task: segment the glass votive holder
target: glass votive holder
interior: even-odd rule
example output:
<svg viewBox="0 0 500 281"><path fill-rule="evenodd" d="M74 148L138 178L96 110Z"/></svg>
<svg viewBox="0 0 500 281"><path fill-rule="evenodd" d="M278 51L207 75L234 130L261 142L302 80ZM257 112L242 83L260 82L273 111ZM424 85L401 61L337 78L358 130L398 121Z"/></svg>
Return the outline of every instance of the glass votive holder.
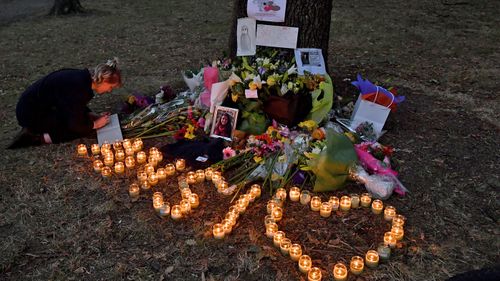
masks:
<svg viewBox="0 0 500 281"><path fill-rule="evenodd" d="M146 154L144 151L141 151L137 152L136 156L136 160L138 164L142 164L146 162L147 159Z"/></svg>
<svg viewBox="0 0 500 281"><path fill-rule="evenodd" d="M371 268L375 268L378 266L379 260L379 255L377 251L373 250L368 250L365 256L365 263L367 267Z"/></svg>
<svg viewBox="0 0 500 281"><path fill-rule="evenodd" d="M114 162L114 157L112 153L110 154L106 154L104 157L103 161L104 165L109 167L113 166Z"/></svg>
<svg viewBox="0 0 500 281"><path fill-rule="evenodd" d="M214 171L212 175L212 180L213 184L217 186L218 182L221 180L222 174L220 171Z"/></svg>
<svg viewBox="0 0 500 281"><path fill-rule="evenodd" d="M173 205L170 210L171 218L174 220L178 220L182 218L182 209L180 205Z"/></svg>
<svg viewBox="0 0 500 281"><path fill-rule="evenodd" d="M292 244L290 247L289 252L290 258L294 261L298 261L299 259L302 255L302 250L300 245L298 244Z"/></svg>
<svg viewBox="0 0 500 281"><path fill-rule="evenodd" d="M78 156L83 157L87 156L87 148L85 144L79 144L77 147L77 152Z"/></svg>
<svg viewBox="0 0 500 281"><path fill-rule="evenodd" d="M140 181L140 185L141 189L145 190L149 190L151 187L151 186L148 181L149 180L143 180L145 181Z"/></svg>
<svg viewBox="0 0 500 281"><path fill-rule="evenodd" d="M191 212L191 207L190 200L188 199L182 199L180 202L181 210L183 215L187 215L188 214Z"/></svg>
<svg viewBox="0 0 500 281"><path fill-rule="evenodd" d="M156 173L154 172L153 172L148 175L148 182L150 186L156 186L158 183L158 177Z"/></svg>
<svg viewBox="0 0 500 281"><path fill-rule="evenodd" d="M170 214L170 204L168 202L164 202L162 206L160 207L159 212L159 216L163 218L165 218L169 216Z"/></svg>
<svg viewBox="0 0 500 281"><path fill-rule="evenodd" d="M165 170L168 177L174 176L176 171L175 168L176 167L172 164L168 164L165 166Z"/></svg>
<svg viewBox="0 0 500 281"><path fill-rule="evenodd" d="M332 207L329 201L328 201L321 203L320 212L320 216L325 218L330 217L332 211Z"/></svg>
<svg viewBox="0 0 500 281"><path fill-rule="evenodd" d="M339 209L340 205L340 200L339 198L335 196L331 196L329 199L330 205L331 203L332 209L333 211L337 211Z"/></svg>
<svg viewBox="0 0 500 281"><path fill-rule="evenodd" d="M278 222L282 219L283 211L284 210L280 207L275 207L272 209L272 213L271 213L275 221Z"/></svg>
<svg viewBox="0 0 500 281"><path fill-rule="evenodd" d="M298 202L300 199L300 188L296 186L294 186L290 188L289 193L290 200L294 202Z"/></svg>
<svg viewBox="0 0 500 281"><path fill-rule="evenodd" d="M190 188L189 187L185 187L181 189L180 190L181 194L181 198L184 199L190 199L190 198L192 194L192 192Z"/></svg>
<svg viewBox="0 0 500 281"><path fill-rule="evenodd" d="M145 164L144 166L144 170L149 176L150 174L155 172L155 169L153 165L149 163L147 164Z"/></svg>
<svg viewBox="0 0 500 281"><path fill-rule="evenodd" d="M135 167L135 158L132 156L127 156L125 159L125 166L129 169L131 169Z"/></svg>
<svg viewBox="0 0 500 281"><path fill-rule="evenodd" d="M311 200L311 194L310 192L306 190L302 190L301 192L300 199L300 203L303 205L308 205Z"/></svg>
<svg viewBox="0 0 500 281"><path fill-rule="evenodd" d="M264 220L264 224L266 225L270 223L274 223L276 222L273 216L271 215L266 215Z"/></svg>
<svg viewBox="0 0 500 281"><path fill-rule="evenodd" d="M196 181L197 183L201 183L205 181L205 174L204 170L198 170L194 173L196 173Z"/></svg>
<svg viewBox="0 0 500 281"><path fill-rule="evenodd" d="M272 215L272 210L276 207L277 207L276 201L275 203L273 200L269 200L266 206L267 213Z"/></svg>
<svg viewBox="0 0 500 281"><path fill-rule="evenodd" d="M117 140L114 142L113 143L113 148L115 151L120 150L123 148L122 143L121 141Z"/></svg>
<svg viewBox="0 0 500 281"><path fill-rule="evenodd" d="M213 225L213 235L215 239L223 239L225 235L225 231L223 225L219 223L217 223Z"/></svg>
<svg viewBox="0 0 500 281"><path fill-rule="evenodd" d="M384 220L388 221L392 221L394 217L396 214L396 208L392 206L386 206L384 210Z"/></svg>
<svg viewBox="0 0 500 281"><path fill-rule="evenodd" d="M362 257L358 256L354 256L351 258L350 267L350 271L355 275L359 275L363 272L364 266L364 260Z"/></svg>
<svg viewBox="0 0 500 281"><path fill-rule="evenodd" d="M350 194L351 202L351 208L359 208L360 202L360 198L358 194Z"/></svg>
<svg viewBox="0 0 500 281"><path fill-rule="evenodd" d="M312 211L319 211L321 207L321 198L318 196L313 196L310 202L310 207Z"/></svg>
<svg viewBox="0 0 500 281"><path fill-rule="evenodd" d="M142 139L138 138L134 140L132 146L135 152L138 152L142 150L143 148L143 143Z"/></svg>
<svg viewBox="0 0 500 281"><path fill-rule="evenodd" d="M136 183L131 183L129 187L129 195L132 202L134 202L138 200L140 195L140 188L138 184Z"/></svg>
<svg viewBox="0 0 500 281"><path fill-rule="evenodd" d="M393 248L397 245L396 244L397 241L392 232L386 232L384 235L383 242L384 240L384 244L392 248Z"/></svg>
<svg viewBox="0 0 500 281"><path fill-rule="evenodd" d="M348 196L342 196L340 200L340 210L346 212L347 210L348 212L351 207L351 198Z"/></svg>
<svg viewBox="0 0 500 281"><path fill-rule="evenodd" d="M185 159L177 159L175 162L175 166L176 170L180 172L184 171L184 170L186 167L186 163Z"/></svg>
<svg viewBox="0 0 500 281"><path fill-rule="evenodd" d="M232 221L231 221L227 219L223 219L221 222L222 225L225 233L225 235L227 235L231 233L233 225Z"/></svg>
<svg viewBox="0 0 500 281"><path fill-rule="evenodd" d="M163 181L166 180L167 174L166 176L166 172L164 168L158 168L156 172L156 174L158 178L159 181Z"/></svg>
<svg viewBox="0 0 500 281"><path fill-rule="evenodd" d="M213 170L214 172L213 168L209 167L205 169L205 178L207 181L211 181L212 180Z"/></svg>
<svg viewBox="0 0 500 281"><path fill-rule="evenodd" d="M283 238L285 238L285 233L282 231L277 231L274 233L273 240L274 246L279 248L280 246L280 244Z"/></svg>
<svg viewBox="0 0 500 281"><path fill-rule="evenodd" d="M283 255L288 256L289 254L289 250L292 244L290 239L286 238L283 238L280 243L280 250Z"/></svg>
<svg viewBox="0 0 500 281"><path fill-rule="evenodd" d="M124 149L130 148L132 147L132 143L130 139L125 139L122 141L122 145Z"/></svg>
<svg viewBox="0 0 500 281"><path fill-rule="evenodd" d="M311 268L312 266L312 259L307 255L303 255L299 258L298 263L299 269L301 273L307 274Z"/></svg>
<svg viewBox="0 0 500 281"><path fill-rule="evenodd" d="M93 167L95 172L100 173L104 165L102 161L98 159L93 161Z"/></svg>
<svg viewBox="0 0 500 281"><path fill-rule="evenodd" d="M380 260L385 261L386 261L390 258L391 254L391 249L389 246L384 243L380 243L377 249L377 252L379 256Z"/></svg>
<svg viewBox="0 0 500 281"><path fill-rule="evenodd" d="M370 207L370 206L372 199L372 198L370 193L364 193L361 195L360 202L362 207Z"/></svg>
<svg viewBox="0 0 500 281"><path fill-rule="evenodd" d="M139 182L147 181L148 177L147 173L144 171L138 171L137 174L137 178Z"/></svg>
<svg viewBox="0 0 500 281"><path fill-rule="evenodd" d="M194 209L198 207L199 205L199 196L197 194L193 193L192 192L189 198L189 201L191 205L191 209Z"/></svg>
<svg viewBox="0 0 500 281"><path fill-rule="evenodd" d="M375 201L374 199L371 206L372 213L376 214L377 215L381 214L383 209L383 202L381 200L377 199Z"/></svg>
<svg viewBox="0 0 500 281"><path fill-rule="evenodd" d="M125 170L125 167L123 162L116 162L114 165L114 170L116 174L123 174Z"/></svg>
<svg viewBox="0 0 500 281"><path fill-rule="evenodd" d="M282 201L286 201L287 194L286 189L282 188L278 188L276 191L275 196L276 196L282 200Z"/></svg>
<svg viewBox="0 0 500 281"><path fill-rule="evenodd" d="M392 226L403 226L405 223L406 218L402 215L396 214L398 215L395 215L392 221Z"/></svg>
<svg viewBox="0 0 500 281"><path fill-rule="evenodd" d="M112 171L110 167L106 166L104 166L101 170L101 174L103 178L107 178L111 177L112 173Z"/></svg>
<svg viewBox="0 0 500 281"><path fill-rule="evenodd" d="M186 178L188 184L192 185L196 183L196 176L195 172L191 171L187 173Z"/></svg>
<svg viewBox="0 0 500 281"><path fill-rule="evenodd" d="M309 270L308 275L308 281L319 281L323 278L322 277L321 269L317 267L313 267Z"/></svg>
<svg viewBox="0 0 500 281"><path fill-rule="evenodd" d="M254 199L252 201L261 196L261 189L260 185L256 184L253 184L250 188L250 194Z"/></svg>
<svg viewBox="0 0 500 281"><path fill-rule="evenodd" d="M278 225L275 223L268 223L266 226L266 236L269 238L274 238L274 236L278 230Z"/></svg>
<svg viewBox="0 0 500 281"><path fill-rule="evenodd" d="M399 241L403 239L404 235L404 230L402 226L392 226L391 231L391 232L397 241Z"/></svg>
<svg viewBox="0 0 500 281"><path fill-rule="evenodd" d="M115 153L115 159L118 161L123 161L125 158L125 153L124 151L120 149L121 150L116 150Z"/></svg>
<svg viewBox="0 0 500 281"><path fill-rule="evenodd" d="M100 153L100 148L99 144L92 144L91 147L91 151L94 156L99 155Z"/></svg>
<svg viewBox="0 0 500 281"><path fill-rule="evenodd" d="M346 265L340 262L336 264L335 263L333 270L334 280L337 281L346 281L348 276L348 271Z"/></svg>

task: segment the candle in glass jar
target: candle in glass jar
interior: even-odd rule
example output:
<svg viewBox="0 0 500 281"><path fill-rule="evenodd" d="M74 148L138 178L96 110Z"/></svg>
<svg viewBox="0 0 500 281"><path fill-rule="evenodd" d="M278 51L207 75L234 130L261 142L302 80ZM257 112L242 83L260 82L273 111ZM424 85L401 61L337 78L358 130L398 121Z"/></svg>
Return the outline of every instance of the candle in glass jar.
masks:
<svg viewBox="0 0 500 281"><path fill-rule="evenodd" d="M109 142L104 142L101 147L101 152L102 154L104 149L104 152L111 150L111 144L107 143Z"/></svg>
<svg viewBox="0 0 500 281"><path fill-rule="evenodd" d="M139 138L138 138L134 140L132 146L135 152L137 152L141 151L143 147L143 143L141 139Z"/></svg>
<svg viewBox="0 0 500 281"><path fill-rule="evenodd" d="M320 211L320 216L325 217L325 218L330 217L332 211L332 207L330 203L331 202L324 202L321 204Z"/></svg>
<svg viewBox="0 0 500 281"><path fill-rule="evenodd" d="M223 219L221 222L222 225L224 230L225 235L230 234L232 230L232 227L233 225L231 221L226 219Z"/></svg>
<svg viewBox="0 0 500 281"><path fill-rule="evenodd" d="M392 221L394 217L396 214L396 208L392 206L386 206L386 208L384 210L384 219L387 221Z"/></svg>
<svg viewBox="0 0 500 281"><path fill-rule="evenodd" d="M360 203L360 198L358 194L352 194L350 195L351 201L351 208L358 208Z"/></svg>
<svg viewBox="0 0 500 281"><path fill-rule="evenodd" d="M403 215L395 215L392 221L392 226L403 226L405 222L405 218L406 219Z"/></svg>
<svg viewBox="0 0 500 281"><path fill-rule="evenodd" d="M180 205L173 205L170 210L171 218L174 220L178 220L182 218L182 210Z"/></svg>
<svg viewBox="0 0 500 281"><path fill-rule="evenodd" d="M168 164L165 166L165 170L168 177L169 175L169 177L175 175L175 166L172 164Z"/></svg>
<svg viewBox="0 0 500 281"><path fill-rule="evenodd" d="M106 154L104 157L104 165L108 166L109 167L113 166L114 162L114 158L112 153L110 154Z"/></svg>
<svg viewBox="0 0 500 281"><path fill-rule="evenodd" d="M272 210L276 207L277 207L275 202L272 200L268 201L266 208L267 212L267 213L272 215Z"/></svg>
<svg viewBox="0 0 500 281"><path fill-rule="evenodd" d="M342 263L336 263L333 269L334 280L337 281L343 281L347 280L348 272L346 265Z"/></svg>
<svg viewBox="0 0 500 281"><path fill-rule="evenodd" d="M189 201L191 205L191 208L194 209L198 207L199 205L199 196L197 194L193 193L192 193L189 198Z"/></svg>
<svg viewBox="0 0 500 281"><path fill-rule="evenodd" d="M194 173L196 173L196 181L197 183L201 183L205 181L205 174L204 170L198 170Z"/></svg>
<svg viewBox="0 0 500 281"><path fill-rule="evenodd" d="M250 189L250 193L251 195L254 199L252 201L256 199L254 198L259 198L261 195L261 189L260 185L256 184L253 184Z"/></svg>
<svg viewBox="0 0 500 281"><path fill-rule="evenodd" d="M132 147L132 143L130 139L125 139L122 141L122 145L124 149L130 148Z"/></svg>
<svg viewBox="0 0 500 281"><path fill-rule="evenodd" d="M375 199L377 200L373 200L371 210L372 208L372 213L376 214L377 215L382 213L383 207L383 202L381 200Z"/></svg>
<svg viewBox="0 0 500 281"><path fill-rule="evenodd" d="M166 176L166 172L164 168L158 168L156 172L157 176L159 181L162 181L166 180L167 174Z"/></svg>
<svg viewBox="0 0 500 281"><path fill-rule="evenodd" d="M123 162L116 162L114 166L114 170L116 174L120 174L124 173L125 167Z"/></svg>
<svg viewBox="0 0 500 281"><path fill-rule="evenodd" d="M148 177L147 173L144 171L138 171L137 174L137 178L139 182L147 181Z"/></svg>
<svg viewBox="0 0 500 281"><path fill-rule="evenodd" d="M370 268L374 268L378 266L379 259L379 255L377 251L373 250L368 250L365 256L365 264Z"/></svg>
<svg viewBox="0 0 500 281"><path fill-rule="evenodd" d="M321 198L318 196L313 196L310 202L310 207L312 211L319 211L321 207Z"/></svg>
<svg viewBox="0 0 500 281"><path fill-rule="evenodd" d="M277 222L281 220L282 219L283 211L281 207L274 207L272 210L272 215L275 221Z"/></svg>
<svg viewBox="0 0 500 281"><path fill-rule="evenodd" d="M150 155L148 158L148 164L152 165L153 167L157 167L158 163L158 162L157 158L153 155Z"/></svg>
<svg viewBox="0 0 500 281"><path fill-rule="evenodd" d="M145 180L140 182L141 189L146 190L150 189L151 187L151 186L148 181L149 180Z"/></svg>
<svg viewBox="0 0 500 281"><path fill-rule="evenodd" d="M339 209L340 205L340 200L339 198L335 196L331 196L329 199L330 205L331 203L332 209L333 211L337 211Z"/></svg>
<svg viewBox="0 0 500 281"><path fill-rule="evenodd" d="M299 259L298 263L299 267L299 270L303 273L308 273L312 266L312 261L310 257L311 256L306 255L302 255Z"/></svg>
<svg viewBox="0 0 500 281"><path fill-rule="evenodd" d="M235 206L237 207L239 213L241 214L245 212L247 204L246 204L245 200L241 199L239 199L235 202Z"/></svg>
<svg viewBox="0 0 500 281"><path fill-rule="evenodd" d="M234 226L236 223L238 216L237 214L228 212L225 216L225 220L226 220L232 225L230 226Z"/></svg>
<svg viewBox="0 0 500 281"><path fill-rule="evenodd" d="M283 255L288 256L289 254L289 250L292 244L290 239L286 238L283 238L280 243L280 250Z"/></svg>
<svg viewBox="0 0 500 281"><path fill-rule="evenodd" d="M282 188L278 188L276 191L275 196L276 196L282 200L282 201L286 201L287 194L286 189Z"/></svg>
<svg viewBox="0 0 500 281"><path fill-rule="evenodd" d="M308 275L308 281L318 281L322 279L322 274L320 268L316 267L313 267L309 270Z"/></svg>
<svg viewBox="0 0 500 281"><path fill-rule="evenodd" d="M155 172L155 170L154 166L148 163L149 164L145 164L144 167L144 171L149 175Z"/></svg>
<svg viewBox="0 0 500 281"><path fill-rule="evenodd" d="M181 192L181 198L184 199L189 199L191 197L192 193L191 189L187 187L185 187L180 190Z"/></svg>
<svg viewBox="0 0 500 281"><path fill-rule="evenodd" d="M116 150L115 153L115 159L118 161L123 161L125 158L125 152L122 150Z"/></svg>
<svg viewBox="0 0 500 281"><path fill-rule="evenodd" d="M305 190L301 191L300 199L300 203L303 205L308 205L311 200L311 195L309 191Z"/></svg>
<svg viewBox="0 0 500 281"><path fill-rule="evenodd" d="M195 172L194 172L191 171L187 173L186 177L187 183L191 185L196 183L196 176Z"/></svg>
<svg viewBox="0 0 500 281"><path fill-rule="evenodd" d="M92 144L91 147L91 151L93 155L99 155L100 153L100 148L99 144Z"/></svg>
<svg viewBox="0 0 500 281"><path fill-rule="evenodd" d="M361 196L360 200L361 202L361 206L364 207L369 207L372 200L372 198L370 194L368 193L363 193Z"/></svg>
<svg viewBox="0 0 500 281"><path fill-rule="evenodd" d="M148 175L148 182L150 186L156 186L158 183L158 178L156 174L156 173L153 172Z"/></svg>
<svg viewBox="0 0 500 281"><path fill-rule="evenodd" d="M134 152L133 148L129 147L127 148L125 148L125 155L130 156L134 157L132 156L134 156Z"/></svg>
<svg viewBox="0 0 500 281"><path fill-rule="evenodd" d="M291 201L298 202L300 199L300 188L299 188L295 186L293 187L291 187L289 191L289 196Z"/></svg>
<svg viewBox="0 0 500 281"><path fill-rule="evenodd" d="M217 185L220 180L222 176L222 175L220 171L214 171L212 175L212 180L213 184L217 186Z"/></svg>
<svg viewBox="0 0 500 281"><path fill-rule="evenodd" d="M127 156L125 159L125 166L129 169L131 169L135 167L135 160L133 156Z"/></svg>
<svg viewBox="0 0 500 281"><path fill-rule="evenodd" d="M391 232L397 241L402 240L404 236L404 230L402 226L392 226L391 231Z"/></svg>
<svg viewBox="0 0 500 281"><path fill-rule="evenodd" d="M212 179L213 172L213 168L209 167L207 168L206 168L204 172L205 172L205 178L207 181L211 181Z"/></svg>
<svg viewBox="0 0 500 281"><path fill-rule="evenodd" d="M129 187L129 195L132 202L134 202L138 200L140 193L140 189L138 184L136 183L131 183Z"/></svg>
<svg viewBox="0 0 500 281"><path fill-rule="evenodd" d="M350 270L353 274L358 275L362 273L364 268L364 260L362 257L358 256L353 256L351 259L350 266Z"/></svg>
<svg viewBox="0 0 500 281"><path fill-rule="evenodd" d="M164 203L163 201L163 197L155 197L157 198L153 198L153 206L156 212L158 213L160 212L160 208L162 207Z"/></svg>
<svg viewBox="0 0 500 281"><path fill-rule="evenodd" d="M175 166L176 170L181 172L185 170L186 164L185 159L177 159L175 162Z"/></svg>
<svg viewBox="0 0 500 281"><path fill-rule="evenodd" d="M144 151L138 151L136 155L136 159L138 164L142 164L146 162L147 159L146 154Z"/></svg>
<svg viewBox="0 0 500 281"><path fill-rule="evenodd" d="M77 147L77 152L79 156L87 156L87 148L85 144L79 144Z"/></svg>
<svg viewBox="0 0 500 281"><path fill-rule="evenodd" d="M187 214L189 214L191 210L191 206L190 201L189 199L184 199L180 201L181 210L184 215Z"/></svg>
<svg viewBox="0 0 500 281"><path fill-rule="evenodd" d="M278 226L275 222L266 224L266 236L269 238L273 238L276 233L278 230Z"/></svg>
<svg viewBox="0 0 500 281"><path fill-rule="evenodd" d="M122 142L117 140L113 143L113 148L115 151L118 150L122 149Z"/></svg>
<svg viewBox="0 0 500 281"><path fill-rule="evenodd" d="M342 196L340 200L340 210L345 211L349 211L349 210L351 207L351 198L348 196Z"/></svg>
<svg viewBox="0 0 500 281"><path fill-rule="evenodd" d="M219 223L217 223L213 225L213 235L215 239L223 239L225 235L225 231L223 225Z"/></svg>
<svg viewBox="0 0 500 281"><path fill-rule="evenodd" d="M386 232L384 235L383 242L384 240L384 244L392 248L394 248L396 245L396 239L393 234L392 232Z"/></svg>
<svg viewBox="0 0 500 281"><path fill-rule="evenodd" d="M101 173L102 177L107 178L111 177L112 173L112 171L110 167L106 166L104 166L101 171Z"/></svg>
<svg viewBox="0 0 500 281"><path fill-rule="evenodd" d="M302 256L302 250L300 245L298 244L292 244L289 249L289 253L290 257L293 261L298 261L301 256Z"/></svg>
<svg viewBox="0 0 500 281"><path fill-rule="evenodd" d="M99 172L100 173L104 165L102 161L98 159L93 162L93 167L95 172Z"/></svg>
<svg viewBox="0 0 500 281"><path fill-rule="evenodd" d="M385 261L389 259L391 254L391 248L387 245L384 243L380 243L377 249L378 257L379 255L380 260Z"/></svg>
<svg viewBox="0 0 500 281"><path fill-rule="evenodd" d="M276 231L278 232L274 233L273 240L274 246L279 248L280 246L280 244L283 238L285 238L285 233L282 231Z"/></svg>
<svg viewBox="0 0 500 281"><path fill-rule="evenodd" d="M162 206L160 208L159 213L160 217L165 218L168 216L169 216L170 212L170 204L168 202L164 202Z"/></svg>

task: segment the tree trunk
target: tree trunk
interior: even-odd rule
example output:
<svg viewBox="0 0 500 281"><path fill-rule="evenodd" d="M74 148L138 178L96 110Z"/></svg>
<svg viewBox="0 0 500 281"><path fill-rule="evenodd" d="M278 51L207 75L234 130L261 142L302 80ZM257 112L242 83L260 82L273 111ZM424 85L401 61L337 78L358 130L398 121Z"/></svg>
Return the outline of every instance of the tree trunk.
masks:
<svg viewBox="0 0 500 281"><path fill-rule="evenodd" d="M299 32L297 46L299 48L318 48L322 49L326 64L328 60L328 55L329 37L333 0L288 0L286 8L285 23L262 22L257 20L257 24L280 25L284 26L299 27ZM247 13L246 9L248 0L234 0L233 20L229 42L229 53L231 57L235 57L237 46L236 31L238 18L247 17Z"/></svg>
<svg viewBox="0 0 500 281"><path fill-rule="evenodd" d="M79 0L54 0L54 4L49 12L49 15L63 15L75 13L84 13L85 11Z"/></svg>

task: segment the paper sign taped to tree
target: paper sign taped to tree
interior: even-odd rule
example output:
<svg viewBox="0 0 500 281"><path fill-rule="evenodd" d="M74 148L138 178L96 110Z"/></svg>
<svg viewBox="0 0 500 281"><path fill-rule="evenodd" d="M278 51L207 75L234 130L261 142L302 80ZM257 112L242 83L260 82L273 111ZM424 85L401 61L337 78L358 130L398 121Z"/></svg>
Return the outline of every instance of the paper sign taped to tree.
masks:
<svg viewBox="0 0 500 281"><path fill-rule="evenodd" d="M262 46L267 46L271 47L284 48L295 49L297 44L298 33L299 29L297 27L279 26L257 24L257 45Z"/></svg>
<svg viewBox="0 0 500 281"><path fill-rule="evenodd" d="M252 18L239 18L237 21L237 56L251 56L256 54L256 20Z"/></svg>
<svg viewBox="0 0 500 281"><path fill-rule="evenodd" d="M295 50L295 57L297 64L298 71L299 75L304 75L304 71L314 74L322 74L322 75L326 74L325 64L321 49L311 48L301 48Z"/></svg>
<svg viewBox="0 0 500 281"><path fill-rule="evenodd" d="M286 0L247 0L247 12L248 16L256 19L260 21L279 22L285 22Z"/></svg>
<svg viewBox="0 0 500 281"><path fill-rule="evenodd" d="M351 127L354 131L361 123L367 122L373 124L373 128L375 133L379 136L381 134L383 127L390 112L390 108L362 99L360 94L355 105L351 118Z"/></svg>
<svg viewBox="0 0 500 281"><path fill-rule="evenodd" d="M114 143L115 141L119 141L123 140L122 132L121 131L119 119L117 114L114 114L109 117L110 122L105 126L97 130L97 135L98 143L101 147L103 145L102 144L106 142L110 143Z"/></svg>

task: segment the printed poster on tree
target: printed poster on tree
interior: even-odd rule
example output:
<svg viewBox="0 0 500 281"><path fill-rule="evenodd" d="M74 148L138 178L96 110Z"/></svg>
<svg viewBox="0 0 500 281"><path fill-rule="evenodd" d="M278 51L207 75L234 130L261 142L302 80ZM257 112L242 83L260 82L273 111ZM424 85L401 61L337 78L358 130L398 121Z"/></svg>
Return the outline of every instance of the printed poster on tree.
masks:
<svg viewBox="0 0 500 281"><path fill-rule="evenodd" d="M248 0L247 5L247 13L248 17L254 18L259 21L278 22L285 22L286 0Z"/></svg>

